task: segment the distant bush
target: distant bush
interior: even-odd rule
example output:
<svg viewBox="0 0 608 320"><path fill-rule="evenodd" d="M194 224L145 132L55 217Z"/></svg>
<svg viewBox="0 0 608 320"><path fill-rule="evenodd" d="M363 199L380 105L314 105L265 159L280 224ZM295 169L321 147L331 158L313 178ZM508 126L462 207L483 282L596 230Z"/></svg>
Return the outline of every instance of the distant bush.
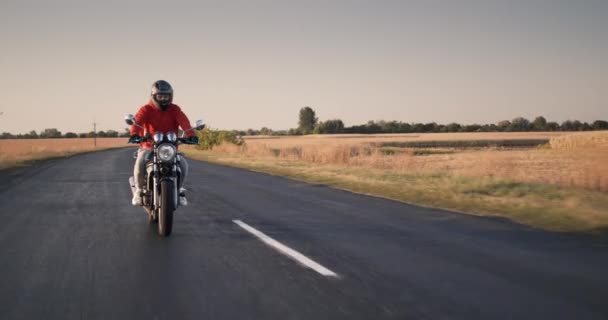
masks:
<svg viewBox="0 0 608 320"><path fill-rule="evenodd" d="M238 135L234 131L219 130L206 128L198 133L199 141L197 148L203 150L211 150L215 146L220 145L224 143L230 143L236 145L242 145L245 141Z"/></svg>

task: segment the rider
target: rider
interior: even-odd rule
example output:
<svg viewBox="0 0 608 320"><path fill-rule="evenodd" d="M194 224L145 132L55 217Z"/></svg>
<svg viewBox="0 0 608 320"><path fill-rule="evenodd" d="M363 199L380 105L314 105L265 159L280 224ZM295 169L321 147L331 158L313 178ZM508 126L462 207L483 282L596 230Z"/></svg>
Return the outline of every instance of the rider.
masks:
<svg viewBox="0 0 608 320"><path fill-rule="evenodd" d="M132 201L133 206L142 205L141 193L141 189L144 184L144 175L146 158L148 159L153 149L152 144L148 141L142 142L142 136L145 134L153 135L157 131L162 133L173 132L177 133L180 126L185 133L189 143L198 144L198 138L193 131L188 118L182 111L180 107L172 103L173 95L173 90L170 84L163 80L158 80L152 85L150 102L140 108L135 117L135 122L144 128L145 131L135 125L131 126L130 132L131 136L128 142L135 143L140 143L134 168L135 192ZM188 164L184 156L178 156L181 173L179 197L180 205L184 206L188 204L185 195L184 182L188 173Z"/></svg>

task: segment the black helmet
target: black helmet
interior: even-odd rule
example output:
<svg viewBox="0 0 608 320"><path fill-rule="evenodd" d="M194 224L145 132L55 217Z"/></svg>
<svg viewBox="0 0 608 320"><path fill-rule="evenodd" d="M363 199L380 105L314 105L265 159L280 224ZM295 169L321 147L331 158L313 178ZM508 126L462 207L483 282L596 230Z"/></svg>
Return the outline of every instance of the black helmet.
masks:
<svg viewBox="0 0 608 320"><path fill-rule="evenodd" d="M158 80L152 85L151 92L151 96L153 104L158 108L163 111L167 109L171 105L173 96L173 89L170 84L166 81L162 80Z"/></svg>

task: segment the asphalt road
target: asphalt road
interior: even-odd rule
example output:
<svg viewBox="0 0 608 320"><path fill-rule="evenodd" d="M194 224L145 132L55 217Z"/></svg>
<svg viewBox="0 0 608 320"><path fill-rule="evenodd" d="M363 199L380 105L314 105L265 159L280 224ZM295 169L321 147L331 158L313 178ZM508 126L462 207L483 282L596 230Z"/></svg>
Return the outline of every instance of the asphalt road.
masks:
<svg viewBox="0 0 608 320"><path fill-rule="evenodd" d="M276 177L191 160L188 185L190 206L178 209L171 238L160 238L148 224L143 209L130 206L131 193L127 182L132 168L131 148L86 154L0 174L0 319L429 319L608 319L608 246L592 239L542 232L497 219L481 218L398 203ZM236 219L339 275L327 277L284 255L235 223Z"/></svg>

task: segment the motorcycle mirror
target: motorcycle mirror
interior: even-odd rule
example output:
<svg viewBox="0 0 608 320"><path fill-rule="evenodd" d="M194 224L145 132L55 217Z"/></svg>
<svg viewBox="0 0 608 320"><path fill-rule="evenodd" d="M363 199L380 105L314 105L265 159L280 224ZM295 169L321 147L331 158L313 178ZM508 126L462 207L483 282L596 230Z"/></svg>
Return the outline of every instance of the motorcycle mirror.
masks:
<svg viewBox="0 0 608 320"><path fill-rule="evenodd" d="M131 114L127 114L129 115L126 115L124 119L127 124L130 125L134 125L135 123L135 117Z"/></svg>
<svg viewBox="0 0 608 320"><path fill-rule="evenodd" d="M195 129L198 130L202 130L205 126L204 122L202 122L204 121L199 119L199 120L196 121L196 124Z"/></svg>

